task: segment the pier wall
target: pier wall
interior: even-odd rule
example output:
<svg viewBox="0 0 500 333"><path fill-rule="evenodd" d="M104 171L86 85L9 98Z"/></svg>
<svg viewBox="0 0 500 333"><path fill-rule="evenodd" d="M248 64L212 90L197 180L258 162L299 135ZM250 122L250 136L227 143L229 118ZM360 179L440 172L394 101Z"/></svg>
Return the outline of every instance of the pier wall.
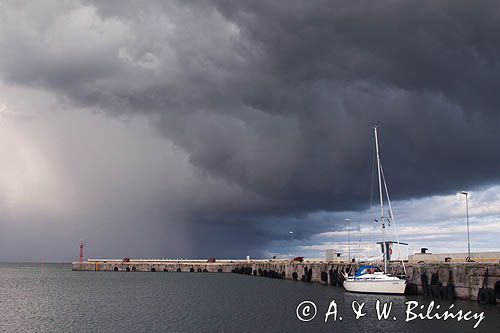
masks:
<svg viewBox="0 0 500 333"><path fill-rule="evenodd" d="M336 281L342 272L351 272L357 269L360 264L313 261L300 263L283 260L219 261L212 263L201 261L145 261L147 260L125 262L119 261L93 260L95 261L73 262L73 270L78 271L143 272L197 272L225 273L234 272L257 276L289 279L331 285L335 285ZM475 263L469 262L467 263L410 263L406 264L408 282L416 284L420 294L424 292L421 275L425 275L430 283L433 273L437 277L439 282L445 286L451 283L455 286L456 297L460 299L476 300L480 288L486 283L485 287L493 288L495 283L500 280L500 263ZM395 275L403 273L401 263L388 263L388 272Z"/></svg>

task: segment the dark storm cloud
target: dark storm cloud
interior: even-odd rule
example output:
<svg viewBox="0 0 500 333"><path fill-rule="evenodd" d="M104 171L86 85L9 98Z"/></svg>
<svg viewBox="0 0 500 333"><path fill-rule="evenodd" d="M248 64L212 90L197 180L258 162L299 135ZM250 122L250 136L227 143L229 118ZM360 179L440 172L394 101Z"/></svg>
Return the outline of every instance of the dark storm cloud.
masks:
<svg viewBox="0 0 500 333"><path fill-rule="evenodd" d="M386 1L346 2L324 1L240 1L143 3L119 1L45 6L41 8L10 8L3 14L0 71L5 81L51 89L70 102L86 106L98 106L110 113L147 113L165 136L188 154L190 162L207 175L244 189L249 195L238 204L195 207L190 214L193 221L240 225L252 233L272 234L260 217L278 214L300 218L313 211L355 209L365 206L370 194L372 151L371 125L379 120L383 161L394 199L403 199L451 192L497 181L500 164L499 98L496 90L500 85L500 7L497 2L437 1Z"/></svg>

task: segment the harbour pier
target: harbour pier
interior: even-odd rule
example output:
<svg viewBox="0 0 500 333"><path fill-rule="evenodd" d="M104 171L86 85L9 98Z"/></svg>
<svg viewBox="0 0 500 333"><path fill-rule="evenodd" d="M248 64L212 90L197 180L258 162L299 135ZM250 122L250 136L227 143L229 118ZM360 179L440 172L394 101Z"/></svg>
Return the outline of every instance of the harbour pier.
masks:
<svg viewBox="0 0 500 333"><path fill-rule="evenodd" d="M98 271L131 273L136 272L150 272L225 273L236 273L263 277L294 280L340 287L343 280L343 272L352 272L364 264L360 263L339 262L319 260L305 260L301 262L281 259L253 260L189 260L147 259L114 259L91 259L80 262L73 262L72 267L73 271ZM406 267L406 275L409 287L408 294L424 294L436 298L454 298L468 300L478 300L489 303L497 303L495 298L500 298L500 262L407 262ZM402 275L403 271L401 264L394 262L388 262L388 272L394 275Z"/></svg>

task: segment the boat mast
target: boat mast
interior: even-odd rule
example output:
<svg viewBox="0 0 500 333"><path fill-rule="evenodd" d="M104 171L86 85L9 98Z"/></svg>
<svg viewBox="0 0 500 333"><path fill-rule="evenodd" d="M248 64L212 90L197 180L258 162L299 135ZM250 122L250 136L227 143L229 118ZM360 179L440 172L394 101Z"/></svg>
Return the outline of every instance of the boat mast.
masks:
<svg viewBox="0 0 500 333"><path fill-rule="evenodd" d="M379 192L380 202L381 216L381 220L380 220L382 228L382 244L384 264L384 273L387 272L387 259L386 261L387 256L386 252L385 235L385 225L384 218L383 199L382 184L381 175L381 165L379 151L378 140L377 129L377 125L373 126L374 131L376 151L377 161L378 176Z"/></svg>

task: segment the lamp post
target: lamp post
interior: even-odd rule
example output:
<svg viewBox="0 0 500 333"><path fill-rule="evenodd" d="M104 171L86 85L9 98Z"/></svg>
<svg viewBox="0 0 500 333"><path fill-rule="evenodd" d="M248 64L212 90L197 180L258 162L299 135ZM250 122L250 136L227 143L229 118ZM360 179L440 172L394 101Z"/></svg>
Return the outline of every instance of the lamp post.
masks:
<svg viewBox="0 0 500 333"><path fill-rule="evenodd" d="M288 233L290 238L288 239L291 241L295 240L294 239L294 233L293 231L289 231ZM292 254L289 253L288 256L290 258Z"/></svg>
<svg viewBox="0 0 500 333"><path fill-rule="evenodd" d="M470 240L469 223L468 204L468 192L464 191L462 191L461 194L465 195L466 203L466 214L467 232L468 250L468 258L465 260L469 261L471 260L470 247Z"/></svg>
<svg viewBox="0 0 500 333"><path fill-rule="evenodd" d="M348 250L349 262L351 262L351 258L350 245L350 219L346 218L345 221L347 222L348 236Z"/></svg>

